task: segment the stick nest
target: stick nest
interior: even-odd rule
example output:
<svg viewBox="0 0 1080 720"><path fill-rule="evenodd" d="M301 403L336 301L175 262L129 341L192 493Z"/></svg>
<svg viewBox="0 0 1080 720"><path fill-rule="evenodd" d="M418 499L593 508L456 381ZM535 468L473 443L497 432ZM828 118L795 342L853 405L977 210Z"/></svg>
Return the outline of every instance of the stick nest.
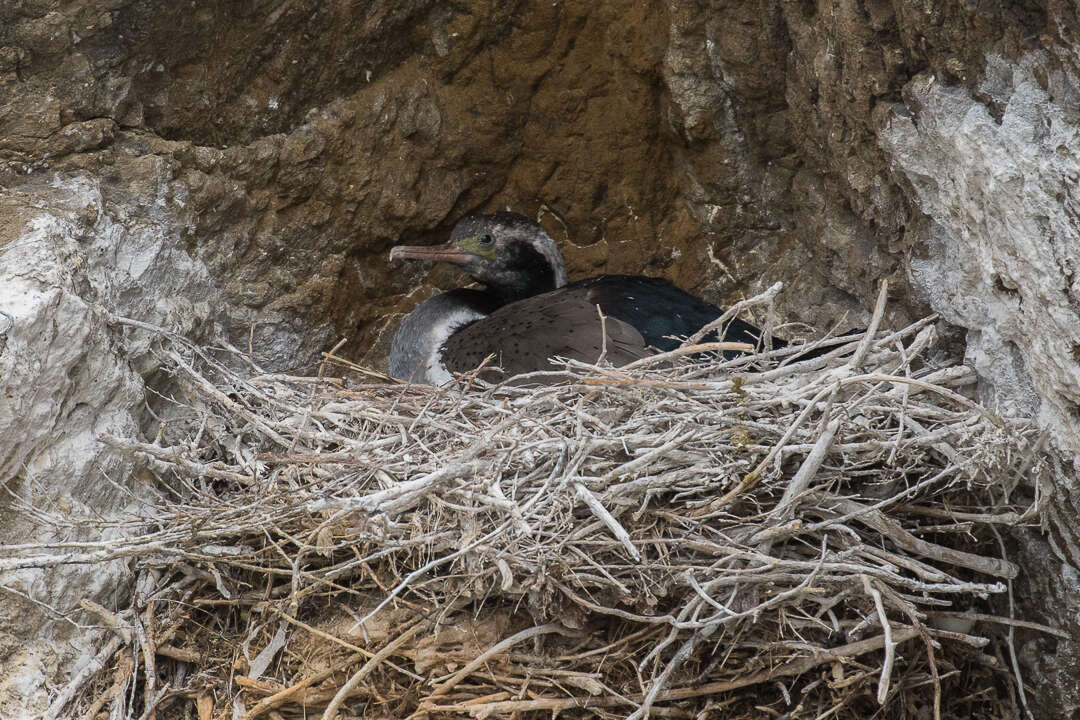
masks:
<svg viewBox="0 0 1080 720"><path fill-rule="evenodd" d="M570 362L560 367L570 381L553 387L489 386L470 376L442 389L271 374L235 368L236 353L204 350L175 339L161 342L162 360L183 391L168 399L177 411L152 443L102 439L142 459L161 497L139 533L109 545L108 557L138 557L141 576L131 610L115 615L86 604L114 628L99 665L67 699L83 713L210 718L388 717L696 717L858 718L1009 717L1020 707L1004 633L1019 623L1003 612L1016 569L996 529L1033 519L1042 460L1031 424L990 414L959 392L975 380L966 367L926 358L935 335L929 318L897 332L870 332L832 340L837 348L817 359L792 362L808 345L728 360L718 353L686 351L619 370Z"/></svg>

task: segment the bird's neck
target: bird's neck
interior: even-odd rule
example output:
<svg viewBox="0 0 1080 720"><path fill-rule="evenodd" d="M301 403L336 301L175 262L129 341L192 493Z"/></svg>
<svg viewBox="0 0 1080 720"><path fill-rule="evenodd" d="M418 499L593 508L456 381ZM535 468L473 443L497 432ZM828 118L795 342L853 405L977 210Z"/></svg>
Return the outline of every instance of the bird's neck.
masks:
<svg viewBox="0 0 1080 720"><path fill-rule="evenodd" d="M505 271L487 281L487 289L503 304L513 302L554 290L560 285L559 274L549 259L527 244L516 248L514 256L508 259Z"/></svg>
<svg viewBox="0 0 1080 720"><path fill-rule="evenodd" d="M457 289L433 297L423 302L406 317L393 337L389 361L390 374L395 378L433 385L440 385L452 379L441 360L441 347L453 333L472 322L485 317L501 304L487 292L469 289Z"/></svg>
<svg viewBox="0 0 1080 720"><path fill-rule="evenodd" d="M545 278L534 277L524 278L516 282L488 286L488 292L496 297L500 304L507 304L557 289L550 276Z"/></svg>

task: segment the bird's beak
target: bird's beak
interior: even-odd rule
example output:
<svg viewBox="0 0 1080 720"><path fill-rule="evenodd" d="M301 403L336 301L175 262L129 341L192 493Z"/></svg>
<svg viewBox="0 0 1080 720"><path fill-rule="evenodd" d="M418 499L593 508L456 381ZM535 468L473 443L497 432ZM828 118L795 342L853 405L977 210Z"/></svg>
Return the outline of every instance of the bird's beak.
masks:
<svg viewBox="0 0 1080 720"><path fill-rule="evenodd" d="M461 265L468 261L471 255L452 244L425 246L399 246L392 248L389 257L391 261L402 259L424 260L434 262L444 262Z"/></svg>

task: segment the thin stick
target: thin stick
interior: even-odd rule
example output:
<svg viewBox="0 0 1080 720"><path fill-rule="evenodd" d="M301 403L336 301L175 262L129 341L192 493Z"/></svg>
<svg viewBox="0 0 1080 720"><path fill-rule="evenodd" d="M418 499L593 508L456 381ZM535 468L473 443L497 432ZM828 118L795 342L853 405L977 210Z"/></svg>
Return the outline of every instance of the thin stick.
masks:
<svg viewBox="0 0 1080 720"><path fill-rule="evenodd" d="M601 342L602 340L601 353L594 364L598 366L603 366L607 353L607 343L606 318L599 304L596 304L596 308L599 318L601 326Z"/></svg>
<svg viewBox="0 0 1080 720"><path fill-rule="evenodd" d="M987 622L1009 626L1018 627L1048 634L1063 639L1068 639L1072 636L1060 629L1039 623L1012 618L966 611L962 612L936 611L929 614L933 617L945 617L969 620L980 622Z"/></svg>
<svg viewBox="0 0 1080 720"><path fill-rule="evenodd" d="M585 503L593 514L612 532L635 562L641 562L641 554L634 545L629 534L618 521L589 490L585 485L575 481L574 486L578 495Z"/></svg>
<svg viewBox="0 0 1080 720"><path fill-rule="evenodd" d="M749 353L754 352L756 348L748 343L729 341L711 342L682 346L677 349L644 357L622 366L620 370L627 371L662 363L676 358L694 354L714 352L734 352Z"/></svg>
<svg viewBox="0 0 1080 720"><path fill-rule="evenodd" d="M424 701L421 701L421 706L432 698L446 695L466 677L480 667L492 657L501 653L519 643L537 636L554 633L573 637L578 634L556 623L551 623L533 627L517 633L495 644L465 665L452 676L433 690Z"/></svg>
<svg viewBox="0 0 1080 720"><path fill-rule="evenodd" d="M812 656L781 664L772 669L751 674L735 680L705 683L695 687L675 689L661 692L657 695L656 702L675 701L722 694L745 687L761 684L782 677L801 675L818 666L844 660L882 649L885 639L882 635L820 652ZM599 697L577 698L545 698L534 700L507 701L468 706L467 712L477 718L538 710L558 712L566 709L596 707L610 707L624 702L623 698ZM894 644L899 645L919 636L916 629L903 629L893 635ZM458 704L424 708L430 713L463 709ZM641 693L627 696L635 702L640 702L645 698Z"/></svg>
<svg viewBox="0 0 1080 720"><path fill-rule="evenodd" d="M888 280L882 279L871 322L864 336L848 364L850 368L855 369L861 367L870 348L884 314L887 296Z"/></svg>
<svg viewBox="0 0 1080 720"><path fill-rule="evenodd" d="M783 290L783 283L776 282L765 291L753 297L737 302L718 318L709 323L688 338L682 345L687 346L699 343L704 336L711 332L720 328L732 318L737 316L743 309L770 301Z"/></svg>
<svg viewBox="0 0 1080 720"><path fill-rule="evenodd" d="M895 647L891 625L885 612L881 594L872 584L871 579L863 574L861 578L864 589L873 599L878 618L884 634L884 646L885 656L881 671L878 685L877 698L879 705L884 705L887 698L893 666L895 661Z"/></svg>
<svg viewBox="0 0 1080 720"><path fill-rule="evenodd" d="M860 522L873 528L906 550L943 562L950 563L991 575L1008 579L1015 578L1020 570L1016 565L1004 559L983 557L934 544L916 537L904 529L898 522L887 517L878 510L873 510L854 501L841 498L833 498L830 503L839 511L845 513L853 513L853 517Z"/></svg>
<svg viewBox="0 0 1080 720"><path fill-rule="evenodd" d="M822 463L840 426L840 419L835 419L830 421L788 486L773 512L781 521L792 515L789 506L806 490Z"/></svg>
<svg viewBox="0 0 1080 720"><path fill-rule="evenodd" d="M323 720L333 720L342 703L347 699L356 686L380 664L385 659L403 647L422 631L430 627L427 621L420 621L389 643L365 663L338 691L327 706L322 716Z"/></svg>
<svg viewBox="0 0 1080 720"><path fill-rule="evenodd" d="M109 640L93 658L80 669L56 696L43 716L43 720L56 720L65 707L83 687L85 682L103 668L108 660L121 646L122 642L119 637L113 636Z"/></svg>

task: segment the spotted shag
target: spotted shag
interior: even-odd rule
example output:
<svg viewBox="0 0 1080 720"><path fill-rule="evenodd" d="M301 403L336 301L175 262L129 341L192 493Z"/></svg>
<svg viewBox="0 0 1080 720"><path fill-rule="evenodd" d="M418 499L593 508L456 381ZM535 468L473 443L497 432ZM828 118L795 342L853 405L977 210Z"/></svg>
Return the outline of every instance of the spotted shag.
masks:
<svg viewBox="0 0 1080 720"><path fill-rule="evenodd" d="M553 369L549 361L554 355L593 363L602 358L616 366L659 352L675 349L683 339L723 314L722 310L660 278L622 275L602 275L568 284L563 259L554 241L538 223L513 212L465 216L453 229L449 244L436 246L399 246L391 249L390 260L412 259L455 263L485 289L458 289L428 299L407 316L393 338L389 367L392 377L440 386L452 379L454 373L475 369L490 355L506 375ZM763 331L735 317L725 326L722 340L759 345ZM774 338L774 348L786 343Z"/></svg>

